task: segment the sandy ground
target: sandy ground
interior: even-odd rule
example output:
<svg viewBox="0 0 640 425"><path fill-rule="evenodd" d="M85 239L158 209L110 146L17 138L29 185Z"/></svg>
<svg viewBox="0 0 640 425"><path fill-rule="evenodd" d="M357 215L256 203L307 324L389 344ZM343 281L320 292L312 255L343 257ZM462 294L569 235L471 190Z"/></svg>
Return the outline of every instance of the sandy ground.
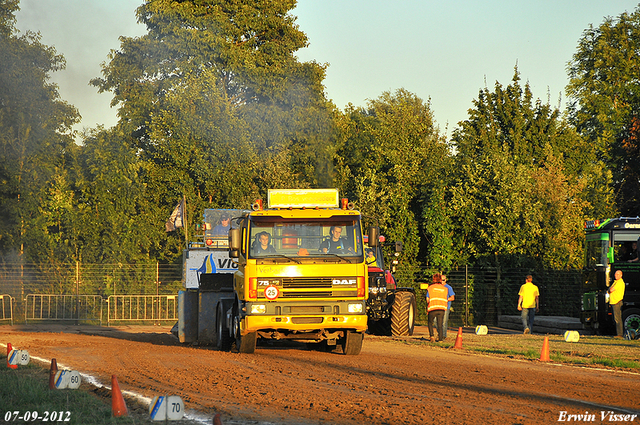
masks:
<svg viewBox="0 0 640 425"><path fill-rule="evenodd" d="M0 326L1 343L28 350L31 355L47 359L56 358L57 362L95 377L109 386L111 375L116 374L121 389L134 391L149 397L166 394L181 395L186 407L210 416L219 411L225 423L324 424L536 424L565 422L582 423L609 423L607 413L635 415L616 423L640 423L640 374L592 368L582 368L537 361L476 354L452 348L455 334L445 343L428 343L425 328L417 327L415 336L403 339L366 336L361 355L353 356L313 351L300 344L259 345L254 355L222 352L209 347L183 346L169 332L170 327L112 327L45 325ZM581 418L568 415L595 415Z"/></svg>

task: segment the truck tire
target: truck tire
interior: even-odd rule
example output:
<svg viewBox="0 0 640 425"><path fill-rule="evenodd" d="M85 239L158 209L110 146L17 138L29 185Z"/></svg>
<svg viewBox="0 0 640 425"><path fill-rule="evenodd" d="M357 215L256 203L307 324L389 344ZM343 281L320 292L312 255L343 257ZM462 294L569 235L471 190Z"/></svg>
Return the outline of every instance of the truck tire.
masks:
<svg viewBox="0 0 640 425"><path fill-rule="evenodd" d="M403 291L395 293L395 299L391 311L391 331L393 336L409 336L413 335L415 322L416 300L413 292Z"/></svg>
<svg viewBox="0 0 640 425"><path fill-rule="evenodd" d="M635 331L636 333L640 332L640 309L631 308L633 309L628 309L624 311L622 315L623 317L623 330L627 329Z"/></svg>
<svg viewBox="0 0 640 425"><path fill-rule="evenodd" d="M345 336L339 341L344 355L358 355L361 351L362 346L364 337L364 333L352 331L345 331Z"/></svg>
<svg viewBox="0 0 640 425"><path fill-rule="evenodd" d="M225 326L226 322L226 315L222 306L220 305L218 308L216 318L217 339L216 344L217 348L222 351L227 351L231 349L232 344L233 340L229 333L229 329Z"/></svg>
<svg viewBox="0 0 640 425"><path fill-rule="evenodd" d="M233 328L234 326L235 341L236 351L239 353L245 353L250 354L254 353L256 348L257 342L257 332L251 332L245 335L241 335L239 319L238 315L234 315ZM233 310L237 311L237 307Z"/></svg>
<svg viewBox="0 0 640 425"><path fill-rule="evenodd" d="M236 338L236 348L239 353L245 353L250 354L254 353L256 348L257 342L257 332L252 332L243 336L239 335Z"/></svg>

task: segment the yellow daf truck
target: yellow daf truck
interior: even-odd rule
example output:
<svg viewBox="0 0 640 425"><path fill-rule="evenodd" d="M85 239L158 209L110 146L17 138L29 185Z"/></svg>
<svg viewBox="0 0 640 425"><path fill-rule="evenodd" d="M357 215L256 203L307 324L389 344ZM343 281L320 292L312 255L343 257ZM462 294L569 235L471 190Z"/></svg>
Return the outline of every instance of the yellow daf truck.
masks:
<svg viewBox="0 0 640 425"><path fill-rule="evenodd" d="M320 349L341 351L348 355L360 354L367 325L366 301L368 294L368 272L365 264L361 216L346 199L340 199L336 189L288 189L284 190L269 190L266 205L260 200L253 203L251 211L233 219L234 225L229 232L229 256L237 261L237 269L233 278L234 299L226 311L226 320L218 322L218 344L222 349L234 346L241 353L253 353L259 340L294 340L309 343ZM368 241L378 242L377 228L371 227L368 232Z"/></svg>

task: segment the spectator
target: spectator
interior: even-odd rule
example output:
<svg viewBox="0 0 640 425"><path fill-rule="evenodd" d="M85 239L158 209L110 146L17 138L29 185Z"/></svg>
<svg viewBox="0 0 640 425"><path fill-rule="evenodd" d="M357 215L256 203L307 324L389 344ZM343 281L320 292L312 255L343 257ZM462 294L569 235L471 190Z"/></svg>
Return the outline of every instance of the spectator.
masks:
<svg viewBox="0 0 640 425"><path fill-rule="evenodd" d="M638 262L639 260L637 246L637 242L633 242L632 244L631 251L628 255L628 259L627 262Z"/></svg>
<svg viewBox="0 0 640 425"><path fill-rule="evenodd" d="M231 219L229 215L225 213L225 214L222 215L220 219L220 223L213 228L212 232L213 236L227 236L229 232L230 227Z"/></svg>
<svg viewBox="0 0 640 425"><path fill-rule="evenodd" d="M524 329L524 334L529 334L532 330L532 326L534 321L535 313L539 311L539 291L537 286L532 283L532 276L528 275L526 278L526 282L520 288L518 295L519 295L518 304L518 310L521 311L521 316Z"/></svg>
<svg viewBox="0 0 640 425"><path fill-rule="evenodd" d="M621 270L617 270L614 276L615 280L608 290L609 296L609 303L613 310L613 314L616 327L616 337L623 338L623 326L621 312L625 289L625 283L622 278L623 274Z"/></svg>
<svg viewBox="0 0 640 425"><path fill-rule="evenodd" d="M455 294L452 287L447 283L446 275L442 274L441 279L443 286L448 290L447 297L447 309L445 310L443 322L443 339L446 339L447 335L448 321L449 316L452 302L455 298Z"/></svg>
<svg viewBox="0 0 640 425"><path fill-rule="evenodd" d="M432 283L428 288L426 297L428 317L428 322L430 339L431 343L435 341L434 330L434 321L437 321L438 341L444 341L443 330L444 315L448 305L447 296L448 291L442 283L442 279L440 274L434 274L432 278Z"/></svg>

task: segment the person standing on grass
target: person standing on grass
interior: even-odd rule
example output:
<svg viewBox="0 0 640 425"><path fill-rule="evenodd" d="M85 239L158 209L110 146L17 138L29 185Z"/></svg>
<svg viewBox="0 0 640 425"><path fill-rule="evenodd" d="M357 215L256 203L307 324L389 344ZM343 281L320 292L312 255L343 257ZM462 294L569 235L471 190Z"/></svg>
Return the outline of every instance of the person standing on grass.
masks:
<svg viewBox="0 0 640 425"><path fill-rule="evenodd" d="M518 310L521 311L521 316L524 330L523 334L529 334L532 330L532 326L534 321L535 313L539 311L539 291L537 286L532 283L532 276L528 275L526 278L526 282L520 288L518 295L519 295L518 304Z"/></svg>
<svg viewBox="0 0 640 425"><path fill-rule="evenodd" d="M613 310L613 314L616 327L616 337L623 338L623 326L621 312L625 288L625 283L622 278L623 274L621 270L617 270L614 276L615 280L608 290L609 296L609 303Z"/></svg>

